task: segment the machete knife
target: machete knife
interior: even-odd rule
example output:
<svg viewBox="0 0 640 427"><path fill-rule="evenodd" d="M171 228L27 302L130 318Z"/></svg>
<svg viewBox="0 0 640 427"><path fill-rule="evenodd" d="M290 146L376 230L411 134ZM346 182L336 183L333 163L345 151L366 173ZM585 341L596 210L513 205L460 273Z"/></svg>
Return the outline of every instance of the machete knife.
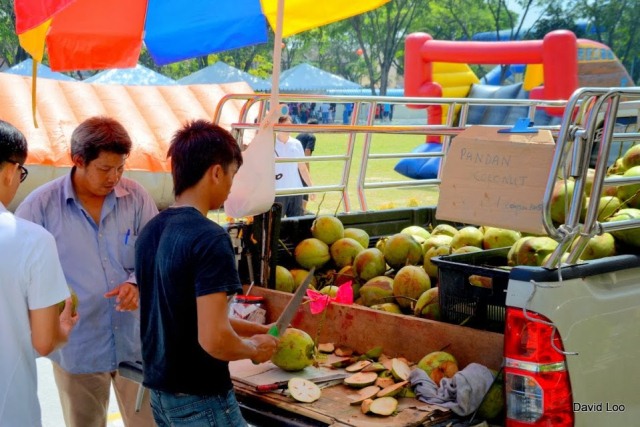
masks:
<svg viewBox="0 0 640 427"><path fill-rule="evenodd" d="M268 334L279 338L289 325L302 301L308 287L313 278L315 267L312 267L302 283L300 285L274 325L269 329Z"/></svg>

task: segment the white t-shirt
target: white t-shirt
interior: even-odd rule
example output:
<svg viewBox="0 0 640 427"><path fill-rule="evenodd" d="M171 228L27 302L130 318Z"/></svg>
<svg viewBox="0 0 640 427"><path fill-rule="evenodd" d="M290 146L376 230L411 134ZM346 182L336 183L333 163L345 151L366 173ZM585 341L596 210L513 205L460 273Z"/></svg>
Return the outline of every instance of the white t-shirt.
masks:
<svg viewBox="0 0 640 427"><path fill-rule="evenodd" d="M276 189L303 188L303 183L299 173L298 163L292 162L288 162L284 163L275 163L275 175L282 174L282 178L275 181L275 185ZM294 138L290 137L285 144L276 138L275 149L276 157L295 158L305 158L304 150L300 141Z"/></svg>
<svg viewBox="0 0 640 427"><path fill-rule="evenodd" d="M37 355L32 345L28 310L49 307L69 297L69 290L59 260L54 237L40 226L14 216L0 202L0 346L0 427L29 426L41 426L40 408L37 396L37 375L35 359Z"/></svg>

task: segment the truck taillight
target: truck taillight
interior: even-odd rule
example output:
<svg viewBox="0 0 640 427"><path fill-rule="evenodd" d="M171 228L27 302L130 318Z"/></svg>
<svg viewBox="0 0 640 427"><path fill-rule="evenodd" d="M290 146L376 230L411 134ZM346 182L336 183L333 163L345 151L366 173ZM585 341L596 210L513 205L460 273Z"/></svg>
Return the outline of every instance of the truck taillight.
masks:
<svg viewBox="0 0 640 427"><path fill-rule="evenodd" d="M574 422L571 390L562 343L558 332L554 330L549 319L539 314L528 312L526 318L521 308L508 308L506 315L505 348L505 389L507 413L506 426L511 427L549 427L572 426Z"/></svg>

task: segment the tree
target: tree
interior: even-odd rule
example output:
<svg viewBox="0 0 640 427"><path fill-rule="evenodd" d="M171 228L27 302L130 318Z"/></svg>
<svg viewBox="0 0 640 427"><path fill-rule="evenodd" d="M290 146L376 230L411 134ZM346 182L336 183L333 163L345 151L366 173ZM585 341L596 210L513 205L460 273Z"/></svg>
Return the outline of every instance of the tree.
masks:
<svg viewBox="0 0 640 427"><path fill-rule="evenodd" d="M397 63L397 55L412 24L420 9L426 5L424 0L395 0L387 3L381 7L365 14L354 17L349 20L352 25L365 64L373 94L375 94L374 84L379 83L379 93L385 96L387 91L390 71L393 65Z"/></svg>
<svg viewBox="0 0 640 427"><path fill-rule="evenodd" d="M5 65L9 67L14 65L28 58L28 54L20 47L17 36L15 32L15 17L13 0L0 0L0 69Z"/></svg>

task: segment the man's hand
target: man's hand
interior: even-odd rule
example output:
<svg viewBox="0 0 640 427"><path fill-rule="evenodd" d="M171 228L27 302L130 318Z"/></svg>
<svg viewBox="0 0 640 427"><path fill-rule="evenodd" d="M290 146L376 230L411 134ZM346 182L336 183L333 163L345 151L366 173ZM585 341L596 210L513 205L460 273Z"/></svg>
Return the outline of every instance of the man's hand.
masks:
<svg viewBox="0 0 640 427"><path fill-rule="evenodd" d="M72 298L70 297L65 300L65 306L63 310L59 316L60 330L65 342L67 341L69 334L76 324L79 318L78 312L73 313L72 304Z"/></svg>
<svg viewBox="0 0 640 427"><path fill-rule="evenodd" d="M257 353L250 359L255 363L261 363L270 360L272 356L275 351L278 340L277 338L267 334L259 334L252 337L248 339L254 344Z"/></svg>
<svg viewBox="0 0 640 427"><path fill-rule="evenodd" d="M132 311L138 309L139 297L138 287L128 282L124 282L112 290L104 294L104 298L109 298L116 297L116 311Z"/></svg>

